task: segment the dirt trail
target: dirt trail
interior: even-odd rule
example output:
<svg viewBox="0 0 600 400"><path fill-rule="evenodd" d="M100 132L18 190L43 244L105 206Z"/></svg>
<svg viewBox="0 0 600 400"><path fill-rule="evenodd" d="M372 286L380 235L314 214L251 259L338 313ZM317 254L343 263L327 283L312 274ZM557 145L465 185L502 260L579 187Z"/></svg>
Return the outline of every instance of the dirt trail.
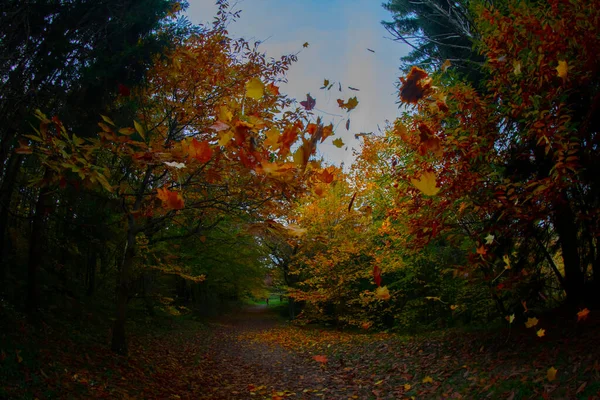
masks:
<svg viewBox="0 0 600 400"><path fill-rule="evenodd" d="M202 362L202 368L209 379L205 393L200 394L201 398L214 399L283 398L290 396L296 398L316 398L306 388L320 390L326 386L328 377L323 372L319 364L313 360L293 353L279 346L269 345L251 340L252 334L281 326L283 323L272 314L266 306L249 306L236 313L222 317L212 323L213 333L210 347Z"/></svg>

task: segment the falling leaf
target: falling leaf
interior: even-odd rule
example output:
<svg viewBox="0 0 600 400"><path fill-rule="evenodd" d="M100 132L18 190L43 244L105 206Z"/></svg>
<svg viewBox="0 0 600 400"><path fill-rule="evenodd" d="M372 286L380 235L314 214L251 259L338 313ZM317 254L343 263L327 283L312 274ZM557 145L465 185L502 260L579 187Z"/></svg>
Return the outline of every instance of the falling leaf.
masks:
<svg viewBox="0 0 600 400"><path fill-rule="evenodd" d="M124 135L128 135L127 136L131 135L137 131L135 129L130 127L125 127L127 128L122 128L118 130L118 132Z"/></svg>
<svg viewBox="0 0 600 400"><path fill-rule="evenodd" d="M553 381L556 379L557 369L553 368L555 367L550 367L547 371L547 377L548 381L552 382Z"/></svg>
<svg viewBox="0 0 600 400"><path fill-rule="evenodd" d="M308 111L313 110L316 105L316 99L311 97L311 95L309 94L307 94L307 100L305 101L301 101L300 104Z"/></svg>
<svg viewBox="0 0 600 400"><path fill-rule="evenodd" d="M388 289L387 286L382 286L384 287L378 287L375 291L375 296L377 299L384 300L389 300L390 298L391 297Z"/></svg>
<svg viewBox="0 0 600 400"><path fill-rule="evenodd" d="M303 236L307 231L307 229L299 227L299 226L292 224L288 224L290 225L284 226L284 229L291 235L289 236L299 237Z"/></svg>
<svg viewBox="0 0 600 400"><path fill-rule="evenodd" d="M538 337L542 337L545 336L545 329L539 329L536 333Z"/></svg>
<svg viewBox="0 0 600 400"><path fill-rule="evenodd" d="M423 378L422 383L433 383L433 378L430 376L425 376L427 377Z"/></svg>
<svg viewBox="0 0 600 400"><path fill-rule="evenodd" d="M103 115L101 115L101 117L104 121L113 126L115 126L114 122L108 117Z"/></svg>
<svg viewBox="0 0 600 400"><path fill-rule="evenodd" d="M348 85L348 89L355 91L360 91L360 89L349 86Z"/></svg>
<svg viewBox="0 0 600 400"><path fill-rule="evenodd" d="M229 125L219 120L209 127L209 129L211 129L217 132L227 130L231 127Z"/></svg>
<svg viewBox="0 0 600 400"><path fill-rule="evenodd" d="M353 98L349 98L347 102L345 102L341 99L337 99L337 102L340 108L345 109L348 111L350 111L357 107L358 103L357 97L351 97Z"/></svg>
<svg viewBox="0 0 600 400"><path fill-rule="evenodd" d="M400 97L402 102L415 104L422 98L428 95L432 90L431 79L425 71L417 67L413 66L406 78L401 78Z"/></svg>
<svg viewBox="0 0 600 400"><path fill-rule="evenodd" d="M455 311L458 307L458 305L450 305L450 309L453 311Z"/></svg>
<svg viewBox="0 0 600 400"><path fill-rule="evenodd" d="M565 79L567 78L568 72L568 66L567 61L561 60L558 61L558 65L556 68L557 74L560 78Z"/></svg>
<svg viewBox="0 0 600 400"><path fill-rule="evenodd" d="M340 148L344 146L344 144L341 138L338 138L334 140L333 139L332 144L338 148Z"/></svg>
<svg viewBox="0 0 600 400"><path fill-rule="evenodd" d="M266 138L263 143L266 146L272 149L276 149L280 137L280 133L276 128L272 128L265 133Z"/></svg>
<svg viewBox="0 0 600 400"><path fill-rule="evenodd" d="M220 106L219 108L218 121L223 121L221 122L227 123L231 122L233 117L233 114L228 107L224 106Z"/></svg>
<svg viewBox="0 0 600 400"><path fill-rule="evenodd" d="M495 236L491 234L488 234L485 239L486 239L486 244L489 245L493 244L493 242L495 238Z"/></svg>
<svg viewBox="0 0 600 400"><path fill-rule="evenodd" d="M332 182L333 182L334 178L334 173L333 175L334 167L329 167L324 169L319 173L315 176L322 182L328 184Z"/></svg>
<svg viewBox="0 0 600 400"><path fill-rule="evenodd" d="M524 309L524 313L527 313L528 311L527 305L526 301L521 301L521 303Z"/></svg>
<svg viewBox="0 0 600 400"><path fill-rule="evenodd" d="M510 324L514 323L515 315L513 314L509 316L506 316L505 318L509 323Z"/></svg>
<svg viewBox="0 0 600 400"><path fill-rule="evenodd" d="M367 48L367 50L373 53L375 53L375 51L369 48Z"/></svg>
<svg viewBox="0 0 600 400"><path fill-rule="evenodd" d="M452 64L450 60L445 60L441 66L442 71L444 72L448 71L447 70Z"/></svg>
<svg viewBox="0 0 600 400"><path fill-rule="evenodd" d="M24 362L23 361L23 359L20 354L21 352L21 350L15 350L17 362L20 363Z"/></svg>
<svg viewBox="0 0 600 400"><path fill-rule="evenodd" d="M505 264L505 269L511 269L510 259L508 255L504 255L503 258L503 260Z"/></svg>
<svg viewBox="0 0 600 400"><path fill-rule="evenodd" d="M118 86L118 94L124 97L128 97L129 96L131 92L129 88L128 87L124 85L119 83Z"/></svg>
<svg viewBox="0 0 600 400"><path fill-rule="evenodd" d="M587 382L583 382L578 388L576 391L576 394L578 394L582 392L585 388L587 384Z"/></svg>
<svg viewBox="0 0 600 400"><path fill-rule="evenodd" d="M525 324L526 328L531 328L537 325L539 321L538 320L538 319L534 317L535 318L528 318L527 322Z"/></svg>
<svg viewBox="0 0 600 400"><path fill-rule="evenodd" d="M378 287L381 286L381 269L378 267L380 266L375 265L373 268L373 275L375 283Z"/></svg>
<svg viewBox="0 0 600 400"><path fill-rule="evenodd" d="M313 356L313 358L314 360L320 363L327 363L328 361L328 360L327 356L323 355L317 355Z"/></svg>
<svg viewBox="0 0 600 400"><path fill-rule="evenodd" d="M309 43L307 42L306 41L303 45L303 48L305 48L309 47Z"/></svg>
<svg viewBox="0 0 600 400"><path fill-rule="evenodd" d="M262 98L264 94L264 85L260 79L258 78L254 78L252 79L246 83L246 96L251 98L254 99L258 100Z"/></svg>
<svg viewBox="0 0 600 400"><path fill-rule="evenodd" d="M201 163L205 163L211 160L212 154L212 150L208 142L204 141L200 142L194 138L193 138L182 143L182 148L188 155L190 157L195 159Z"/></svg>
<svg viewBox="0 0 600 400"><path fill-rule="evenodd" d="M235 135L235 133L234 132L230 130L231 131L222 132L220 135L220 137L218 143L219 146L226 146Z"/></svg>
<svg viewBox="0 0 600 400"><path fill-rule="evenodd" d="M185 164L177 162L164 162L164 164L170 167L176 168L177 169L181 169L186 167Z"/></svg>
<svg viewBox="0 0 600 400"><path fill-rule="evenodd" d="M275 83L270 83L267 87L267 91L272 94L271 95L275 96L279 95L279 87L274 84Z"/></svg>
<svg viewBox="0 0 600 400"><path fill-rule="evenodd" d="M429 196L433 196L437 194L440 189L436 185L436 177L435 173L427 171L423 173L419 179L411 179L411 183L424 194Z"/></svg>
<svg viewBox="0 0 600 400"><path fill-rule="evenodd" d="M330 81L328 79L324 79L323 86L319 89L325 89L330 85Z"/></svg>
<svg viewBox="0 0 600 400"><path fill-rule="evenodd" d="M145 139L145 132L143 127L138 122L134 120L134 125L135 129L142 138Z"/></svg>
<svg viewBox="0 0 600 400"><path fill-rule="evenodd" d="M348 206L348 211L349 213L352 209L352 207L357 195L357 191L356 193L355 191L352 197Z"/></svg>
<svg viewBox="0 0 600 400"><path fill-rule="evenodd" d="M519 75L521 74L521 65L520 61L517 61L513 62L513 73L518 76Z"/></svg>
<svg viewBox="0 0 600 400"><path fill-rule="evenodd" d="M584 308L584 309L578 312L577 315L578 319L577 320L578 322L583 320L587 319L588 315L590 312L588 308Z"/></svg>
<svg viewBox="0 0 600 400"><path fill-rule="evenodd" d="M486 255L487 253L487 251L484 245L482 244L481 246L477 247L476 252L478 254L482 256Z"/></svg>
<svg viewBox="0 0 600 400"><path fill-rule="evenodd" d="M162 204L166 209L171 209L178 210L184 208L184 201L179 192L171 191L165 188L157 188L157 197L161 200Z"/></svg>

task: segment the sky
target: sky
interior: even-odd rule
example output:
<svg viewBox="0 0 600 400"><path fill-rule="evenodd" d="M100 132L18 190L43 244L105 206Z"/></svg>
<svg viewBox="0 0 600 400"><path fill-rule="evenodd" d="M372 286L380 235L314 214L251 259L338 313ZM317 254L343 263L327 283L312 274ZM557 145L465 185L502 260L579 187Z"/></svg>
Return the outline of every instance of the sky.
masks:
<svg viewBox="0 0 600 400"><path fill-rule="evenodd" d="M375 132L385 127L386 120L392 122L399 115L396 85L399 75L400 58L409 51L406 45L391 40L389 34L381 24L382 20L391 20L391 14L383 8L379 0L237 0L229 0L233 10L242 10L241 18L228 26L229 34L235 38L243 37L251 43L261 41L260 49L270 57L278 58L282 55L298 53L298 62L293 64L287 75L288 83L281 85L280 91L299 101L305 100L307 92L316 99L316 115L323 113L325 122L334 122L335 137L327 140L318 147L318 157L322 157L329 163L349 165L353 159L352 148L359 148L361 139L355 139L354 134L362 132ZM194 23L210 23L218 10L213 0L189 0L188 18ZM356 95L359 103L356 109L348 113L337 106L337 98L345 100ZM325 78L336 83L330 91L320 90ZM332 145L330 141L338 137L347 145L339 149ZM350 131L346 130L345 123L350 117ZM337 82L341 82L343 91L339 93ZM310 43L307 48L302 47L305 42ZM348 86L361 90L351 91Z"/></svg>

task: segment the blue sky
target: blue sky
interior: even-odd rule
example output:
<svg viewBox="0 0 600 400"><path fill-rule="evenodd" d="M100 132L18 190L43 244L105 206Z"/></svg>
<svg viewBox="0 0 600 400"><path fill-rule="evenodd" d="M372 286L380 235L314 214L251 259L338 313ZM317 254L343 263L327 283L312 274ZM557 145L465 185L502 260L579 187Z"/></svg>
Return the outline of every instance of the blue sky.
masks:
<svg viewBox="0 0 600 400"><path fill-rule="evenodd" d="M387 120L393 121L399 113L396 102L397 96L395 84L399 77L400 58L410 50L406 46L390 40L387 31L379 24L383 20L391 20L391 15L376 0L231 0L233 10L242 10L241 18L229 26L229 32L234 37L243 37L251 42L258 41L263 42L260 47L268 56L277 58L284 54L299 53L298 62L294 64L288 74L289 83L281 86L281 90L299 101L305 100L307 92L317 99L317 109L336 116L324 116L336 126L336 137L340 137L349 146L339 149L331 144L331 139L320 145L318 152L325 160L339 165L342 161L347 165L352 162L352 148L359 148L359 141L353 137L355 133L377 131L379 125L382 130ZM188 16L193 23L210 23L217 9L213 0L189 0ZM351 122L349 131L345 129L346 112L338 108L336 100L340 98L345 100L356 95L360 105L349 114ZM320 89L325 78L333 82L341 82L343 91L339 92L336 85L328 92ZM348 86L359 88L358 92L348 90ZM306 42L310 43L308 49L301 46Z"/></svg>

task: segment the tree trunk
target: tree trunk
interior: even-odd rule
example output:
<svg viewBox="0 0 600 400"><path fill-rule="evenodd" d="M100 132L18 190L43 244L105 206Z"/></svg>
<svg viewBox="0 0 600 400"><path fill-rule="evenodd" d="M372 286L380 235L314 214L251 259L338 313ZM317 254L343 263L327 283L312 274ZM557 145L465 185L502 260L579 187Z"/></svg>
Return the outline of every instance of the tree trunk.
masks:
<svg viewBox="0 0 600 400"><path fill-rule="evenodd" d="M7 256L10 250L10 243L7 239L8 221L10 205L19 168L20 163L22 156L17 154L13 154L8 162L8 164L2 183L0 194L0 288L4 287L4 283L8 272L8 263Z"/></svg>
<svg viewBox="0 0 600 400"><path fill-rule="evenodd" d="M92 296L95 290L95 286L97 263L97 254L96 250L93 246L88 250L87 281L87 295Z"/></svg>
<svg viewBox="0 0 600 400"><path fill-rule="evenodd" d="M575 217L566 196L562 195L561 204L557 204L554 214L554 223L561 247L565 273L564 286L567 296L567 304L574 307L577 306L584 293L584 276L581 267L580 256L578 250L578 242L577 227L575 223Z"/></svg>
<svg viewBox="0 0 600 400"><path fill-rule="evenodd" d="M44 253L43 250L44 229L45 223L44 221L46 212L50 206L50 192L49 181L52 176L51 170L47 168L45 172L43 181L45 184L40 191L36 204L31 229L31 234L29 244L28 275L27 298L27 311L30 315L34 314L38 307L39 303L39 289L38 274Z"/></svg>
<svg viewBox="0 0 600 400"><path fill-rule="evenodd" d="M129 276L133 264L135 253L135 237L133 216L129 215L129 219L125 254L118 276L116 295L116 300L115 321L113 326L111 347L114 352L123 355L127 355L128 350L126 332L125 327L126 321L127 305L129 297Z"/></svg>

